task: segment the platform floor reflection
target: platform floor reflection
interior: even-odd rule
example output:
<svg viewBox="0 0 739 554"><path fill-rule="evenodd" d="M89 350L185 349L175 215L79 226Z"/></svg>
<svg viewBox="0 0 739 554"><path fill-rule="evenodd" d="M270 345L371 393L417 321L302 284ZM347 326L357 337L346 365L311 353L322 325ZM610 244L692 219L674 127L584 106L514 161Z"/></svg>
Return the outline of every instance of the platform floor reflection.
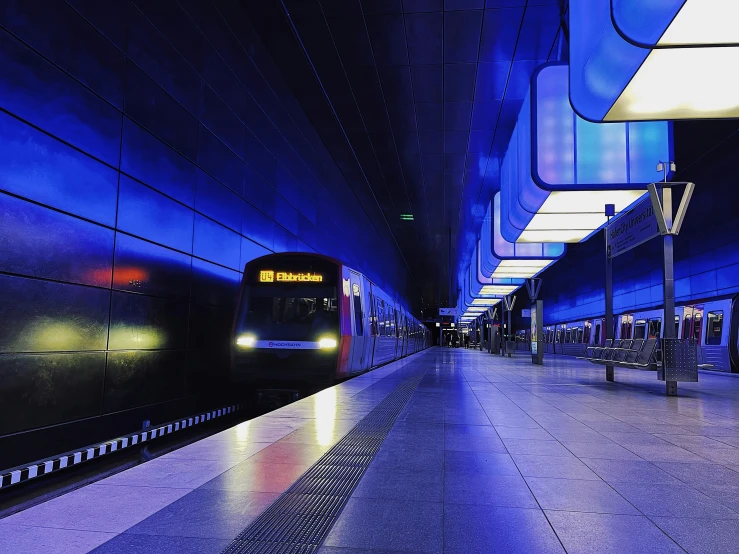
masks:
<svg viewBox="0 0 739 554"><path fill-rule="evenodd" d="M411 369L425 368L424 376L321 546L319 554L399 553L584 552L735 552L739 539L739 378L702 372L698 384L681 384L679 398L666 397L654 371L617 370L615 383L605 383L604 369L571 358L551 355L540 368L522 353L508 359L473 350L436 348L365 375L137 467L0 521L0 551L37 552L43 546L57 552L218 552L401 382L401 376Z"/></svg>

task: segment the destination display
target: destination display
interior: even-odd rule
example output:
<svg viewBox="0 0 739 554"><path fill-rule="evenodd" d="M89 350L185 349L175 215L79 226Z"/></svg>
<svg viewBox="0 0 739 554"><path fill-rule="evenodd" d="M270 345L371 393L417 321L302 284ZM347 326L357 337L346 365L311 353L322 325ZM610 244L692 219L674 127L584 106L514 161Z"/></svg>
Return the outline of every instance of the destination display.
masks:
<svg viewBox="0 0 739 554"><path fill-rule="evenodd" d="M316 273L297 273L281 271L267 270L259 270L259 282L263 283L280 282L323 282L323 275Z"/></svg>
<svg viewBox="0 0 739 554"><path fill-rule="evenodd" d="M612 258L640 245L660 234L656 215L648 193L636 206L613 219L608 225L607 229L608 235L608 255Z"/></svg>

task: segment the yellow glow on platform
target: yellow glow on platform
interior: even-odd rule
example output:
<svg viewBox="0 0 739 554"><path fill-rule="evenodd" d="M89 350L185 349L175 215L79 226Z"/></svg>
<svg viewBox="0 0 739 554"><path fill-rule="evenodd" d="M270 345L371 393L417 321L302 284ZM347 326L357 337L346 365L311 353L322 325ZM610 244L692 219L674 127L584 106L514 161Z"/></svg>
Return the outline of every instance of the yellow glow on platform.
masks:
<svg viewBox="0 0 739 554"><path fill-rule="evenodd" d="M250 421L246 421L236 426L236 435L238 441L248 441L249 435L249 429Z"/></svg>
<svg viewBox="0 0 739 554"><path fill-rule="evenodd" d="M316 427L316 436L318 444L322 446L330 446L333 442L337 407L337 392L334 386L319 392L313 396L314 400L314 411Z"/></svg>

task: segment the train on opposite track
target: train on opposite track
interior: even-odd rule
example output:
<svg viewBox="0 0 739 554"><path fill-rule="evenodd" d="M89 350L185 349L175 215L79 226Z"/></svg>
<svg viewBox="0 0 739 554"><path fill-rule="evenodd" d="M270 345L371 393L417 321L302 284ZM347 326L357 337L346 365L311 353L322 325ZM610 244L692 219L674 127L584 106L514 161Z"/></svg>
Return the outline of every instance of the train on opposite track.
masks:
<svg viewBox="0 0 739 554"><path fill-rule="evenodd" d="M296 383L327 385L399 359L427 348L431 343L431 332L405 308L364 275L329 257L303 253L278 253L256 258L245 265L231 340L232 355L231 378L232 383L249 385Z"/></svg>
<svg viewBox="0 0 739 554"><path fill-rule="evenodd" d="M698 363L711 365L714 371L739 372L739 295L682 303L678 303L675 308L675 337L696 340L698 347ZM544 352L577 356L585 356L587 346L603 345L605 341L605 318L599 317L543 326ZM660 308L652 308L614 314L614 339L659 339L663 337L664 311ZM529 330L516 332L517 342L529 342Z"/></svg>

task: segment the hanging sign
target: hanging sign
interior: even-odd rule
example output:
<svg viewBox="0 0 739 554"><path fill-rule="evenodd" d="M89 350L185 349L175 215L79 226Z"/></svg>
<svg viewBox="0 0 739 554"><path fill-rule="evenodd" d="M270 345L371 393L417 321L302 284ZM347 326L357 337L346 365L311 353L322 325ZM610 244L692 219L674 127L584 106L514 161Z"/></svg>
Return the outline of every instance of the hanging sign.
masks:
<svg viewBox="0 0 739 554"><path fill-rule="evenodd" d="M611 220L607 227L608 239L608 255L612 258L624 253L660 234L657 217L650 196L646 196L634 207Z"/></svg>

